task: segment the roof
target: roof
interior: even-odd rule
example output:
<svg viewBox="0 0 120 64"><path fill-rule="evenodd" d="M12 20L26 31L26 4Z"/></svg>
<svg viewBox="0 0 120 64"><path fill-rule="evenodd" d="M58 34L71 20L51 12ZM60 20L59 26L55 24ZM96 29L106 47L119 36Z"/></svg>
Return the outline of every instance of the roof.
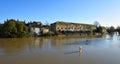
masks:
<svg viewBox="0 0 120 64"><path fill-rule="evenodd" d="M68 22L58 21L52 24L74 24L81 25L85 25L86 27L86 25L90 26L94 26L96 25L88 24L78 23Z"/></svg>

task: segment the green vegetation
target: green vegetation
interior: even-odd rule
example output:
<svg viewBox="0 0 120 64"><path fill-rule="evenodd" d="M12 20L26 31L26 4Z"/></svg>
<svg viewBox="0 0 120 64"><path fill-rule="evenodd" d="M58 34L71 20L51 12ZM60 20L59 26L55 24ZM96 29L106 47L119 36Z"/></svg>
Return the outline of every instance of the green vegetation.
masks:
<svg viewBox="0 0 120 64"><path fill-rule="evenodd" d="M115 28L112 26L108 28L107 27L107 32L110 34L115 32Z"/></svg>
<svg viewBox="0 0 120 64"><path fill-rule="evenodd" d="M114 34L114 32L118 32L120 36L120 26L119 26L116 28L113 26L110 27L107 27L107 30L108 34Z"/></svg>
<svg viewBox="0 0 120 64"><path fill-rule="evenodd" d="M6 21L5 20L4 24L1 29L1 37L10 38L19 38L28 37L29 33L28 32L27 26L26 28L25 23L18 20L11 19Z"/></svg>
<svg viewBox="0 0 120 64"><path fill-rule="evenodd" d="M83 25L81 26L86 27L82 29L84 30L74 31L68 31L64 30L66 31L61 30L57 31L51 31L53 30L49 31L51 26L50 27L48 23L46 23L45 27L44 25L43 27L41 22L33 22L33 23L31 22L25 25L25 21L22 21L11 19L8 20L7 20L3 23L5 24L0 24L0 37L3 38L20 38L32 36L35 37L42 36L40 37L45 36L50 36L63 35L67 35L65 36L71 35L75 35L73 34L78 35L86 35L84 36L91 35L102 35L102 34L107 32L103 31L107 29L105 28L104 27L90 24L73 23L71 22L59 22L61 21L54 22L58 24L65 24L65 25L69 24L67 25L71 24L75 24L75 26ZM48 29L48 32L44 33L43 30L44 28L44 30ZM34 31L39 31L40 34L38 34ZM36 28L36 27L40 29L35 30L34 28ZM86 28L88 29L90 30L86 30ZM120 30L119 28L118 30Z"/></svg>

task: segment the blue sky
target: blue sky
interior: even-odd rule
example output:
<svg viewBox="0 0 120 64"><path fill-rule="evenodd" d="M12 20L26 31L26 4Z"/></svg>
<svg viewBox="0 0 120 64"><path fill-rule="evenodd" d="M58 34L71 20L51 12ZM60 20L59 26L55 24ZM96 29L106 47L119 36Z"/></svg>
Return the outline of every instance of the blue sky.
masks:
<svg viewBox="0 0 120 64"><path fill-rule="evenodd" d="M56 21L64 21L68 22L83 23L93 24L95 22L93 21L98 21L101 25L106 26L112 26L110 25L116 26L120 25L120 0L0 0L0 22L3 23L4 21L4 20L13 18L14 19L25 20L26 22L31 21L42 21L42 23L47 23L45 22L52 23Z"/></svg>

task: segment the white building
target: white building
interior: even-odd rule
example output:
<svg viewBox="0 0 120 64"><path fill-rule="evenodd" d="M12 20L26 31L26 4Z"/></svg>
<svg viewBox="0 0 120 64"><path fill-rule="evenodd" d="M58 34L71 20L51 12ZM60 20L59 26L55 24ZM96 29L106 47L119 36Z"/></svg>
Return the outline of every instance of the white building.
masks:
<svg viewBox="0 0 120 64"><path fill-rule="evenodd" d="M40 22L32 22L34 23L29 23L29 30L32 36L34 36L36 34L37 35L41 35L41 29L42 23Z"/></svg>
<svg viewBox="0 0 120 64"><path fill-rule="evenodd" d="M38 27L32 27L31 26L30 31L33 35L34 33L38 35L40 35L41 29Z"/></svg>

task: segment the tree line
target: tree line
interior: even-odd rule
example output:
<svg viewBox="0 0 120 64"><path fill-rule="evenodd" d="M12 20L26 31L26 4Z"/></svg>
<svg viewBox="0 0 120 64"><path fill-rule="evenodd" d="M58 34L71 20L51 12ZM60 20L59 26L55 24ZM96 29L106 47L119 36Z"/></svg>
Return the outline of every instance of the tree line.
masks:
<svg viewBox="0 0 120 64"><path fill-rule="evenodd" d="M9 20L4 21L4 24L0 24L0 37L3 38L18 38L29 37L30 36L27 26L25 25L25 21L21 21L13 19L9 19ZM118 32L120 35L120 27L119 26L115 29L112 25L111 27L107 27L106 29L107 33L112 34L110 33ZM103 30L102 32L103 28L104 27L100 26L99 22L95 22L96 30L93 31L93 34L98 33L99 33L103 34ZM78 33L85 34L83 33L87 34L91 34L91 31L85 32L86 31L82 32L81 31ZM63 32L65 31L61 32L63 34L72 33L70 32ZM79 32L74 32L77 33Z"/></svg>
<svg viewBox="0 0 120 64"><path fill-rule="evenodd" d="M107 31L110 35L111 34L115 32L118 32L120 36L120 26L119 26L116 28L113 26L110 27L107 27Z"/></svg>
<svg viewBox="0 0 120 64"><path fill-rule="evenodd" d="M4 23L1 27L0 25L0 37L5 38L19 38L28 37L29 35L29 33L27 28L25 24L26 23L18 20L11 19L9 20L4 21Z"/></svg>

